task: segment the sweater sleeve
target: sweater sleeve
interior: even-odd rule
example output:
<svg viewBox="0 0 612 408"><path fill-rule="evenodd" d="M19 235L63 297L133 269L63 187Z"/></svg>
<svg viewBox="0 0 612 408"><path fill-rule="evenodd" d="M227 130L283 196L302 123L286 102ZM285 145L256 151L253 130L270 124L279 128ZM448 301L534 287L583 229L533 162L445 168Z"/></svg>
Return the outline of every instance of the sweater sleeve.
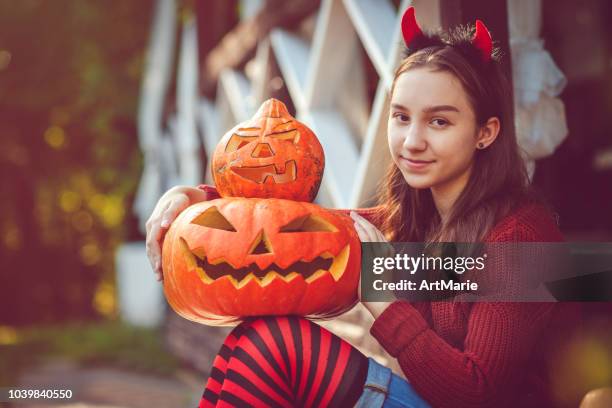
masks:
<svg viewBox="0 0 612 408"><path fill-rule="evenodd" d="M205 184L202 184L197 186L197 188L207 193L210 200L218 198L220 198L220 196L216 188L213 186Z"/></svg>
<svg viewBox="0 0 612 408"><path fill-rule="evenodd" d="M346 215L349 215L351 211L355 211L358 214L363 217L368 221L374 224L378 228L380 227L375 224L376 220L375 217L378 211L379 211L379 207L371 207L373 208L368 208L346 209L332 209L332 211Z"/></svg>
<svg viewBox="0 0 612 408"><path fill-rule="evenodd" d="M474 303L467 318L466 334L462 344L450 344L435 331L431 320L423 318L423 312L407 302L397 301L388 307L375 321L370 332L388 352L397 359L406 377L420 395L434 406L447 407L501 406L513 399L512 392L520 392L516 385L524 376L523 370L531 356L531 352L555 314L555 303L496 303L488 302ZM496 227L489 236L488 242L543 242L559 240L560 234L554 225L543 215L530 213L512 217ZM514 265L506 264L503 269L508 273L512 273ZM448 305L438 305L431 303L431 308Z"/></svg>
<svg viewBox="0 0 612 408"><path fill-rule="evenodd" d="M479 303L474 305L469 318L467 335L462 349L453 347L432 330L417 310L409 303L398 301L387 308L372 325L371 333L389 353L397 359L405 375L420 395L434 406L472 407L477 406L493 406L509 397L507 392L514 388L508 385L521 376L520 369L525 363L532 347L539 337L541 329L550 317L553 305L549 304L507 303Z"/></svg>

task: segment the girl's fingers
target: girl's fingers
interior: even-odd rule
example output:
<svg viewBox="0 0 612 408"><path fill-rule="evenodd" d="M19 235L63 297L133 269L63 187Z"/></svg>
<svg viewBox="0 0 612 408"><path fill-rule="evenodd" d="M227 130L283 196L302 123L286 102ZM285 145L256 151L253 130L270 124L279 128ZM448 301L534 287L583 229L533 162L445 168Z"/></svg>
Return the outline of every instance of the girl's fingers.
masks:
<svg viewBox="0 0 612 408"><path fill-rule="evenodd" d="M358 218L359 217L355 212L351 211L349 214L352 219L353 219L354 223L354 227L358 234L360 239L363 242L366 238L367 240L367 232L363 226Z"/></svg>
<svg viewBox="0 0 612 408"><path fill-rule="evenodd" d="M156 274L159 281L163 280L161 261L161 244L166 231L179 213L189 205L189 197L184 193L171 189L159 200L155 208L146 223L146 252L153 270Z"/></svg>
<svg viewBox="0 0 612 408"><path fill-rule="evenodd" d="M189 199L186 195L182 194L171 200L168 204L166 209L159 218L154 219L150 224L150 228L147 234L147 255L155 273L157 274L157 280L162 280L161 253L161 241L170 225L177 215L189 205Z"/></svg>
<svg viewBox="0 0 612 408"><path fill-rule="evenodd" d="M362 242L384 242L385 240L383 235L378 229L365 219L357 214L355 211L351 211L350 215L355 222L355 227L359 234L359 230L363 231L363 238L361 233L360 238Z"/></svg>
<svg viewBox="0 0 612 408"><path fill-rule="evenodd" d="M170 224L174 221L179 213L189 206L189 199L187 195L181 194L174 198L173 199L167 209L162 213L160 226L165 229L169 228Z"/></svg>
<svg viewBox="0 0 612 408"><path fill-rule="evenodd" d="M163 198L158 203L153 211L151 215L145 225L147 234L148 236L153 226L157 222L159 222L160 216L171 204L173 200L168 200L162 202Z"/></svg>
<svg viewBox="0 0 612 408"><path fill-rule="evenodd" d="M359 215L354 212L349 213L355 222L355 228L358 233L359 237L362 242L372 242L373 237L367 225L363 222L364 220Z"/></svg>
<svg viewBox="0 0 612 408"><path fill-rule="evenodd" d="M160 250L159 239L161 237L162 231L159 220L155 222L153 222L150 230L147 236L146 247L147 255L151 263L154 272L159 273L161 272L160 254Z"/></svg>
<svg viewBox="0 0 612 408"><path fill-rule="evenodd" d="M366 229L368 230L372 229L376 229L371 223L357 213L351 210L351 214L352 218Z"/></svg>
<svg viewBox="0 0 612 408"><path fill-rule="evenodd" d="M355 222L354 226L357 233L361 242L369 242L369 238L368 234L365 230L359 223Z"/></svg>
<svg viewBox="0 0 612 408"><path fill-rule="evenodd" d="M157 275L158 282L159 281L163 280L163 276L161 262L161 243L166 232L172 222L176 219L177 215L189 205L189 198L184 193L173 198L168 204L166 209L162 212L161 216L151 223L151 228L147 236L147 253L151 262L154 271Z"/></svg>
<svg viewBox="0 0 612 408"><path fill-rule="evenodd" d="M174 199L163 205L164 210L161 215L153 216L147 223L147 228L146 249L147 255L151 263L153 269L158 275L158 281L161 274L161 253L160 242L167 228L172 220L168 211L172 209L176 199ZM163 221L168 219L170 220L165 227Z"/></svg>

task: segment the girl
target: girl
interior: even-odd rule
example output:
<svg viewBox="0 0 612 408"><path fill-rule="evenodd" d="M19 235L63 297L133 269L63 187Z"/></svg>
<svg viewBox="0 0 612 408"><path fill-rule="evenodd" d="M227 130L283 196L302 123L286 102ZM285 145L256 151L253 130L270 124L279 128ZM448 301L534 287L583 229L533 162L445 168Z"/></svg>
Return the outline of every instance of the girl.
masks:
<svg viewBox="0 0 612 408"><path fill-rule="evenodd" d="M427 302L416 303L392 302L363 303L375 320L370 332L391 355L399 360L407 382L314 323L295 317L262 318L244 322L229 335L216 359L200 406L365 406L369 407L422 406L548 406L543 372L545 367L542 352L549 340L545 333L559 311L554 304ZM511 92L501 69L498 50L493 48L489 33L479 20L474 35L466 28L430 37L422 33L410 7L402 19L402 29L407 51L394 76L388 124L388 142L393 161L376 208L350 213L362 242L408 241L417 242L540 242L559 241L563 239L549 211L532 196L513 130ZM160 277L159 241L175 216L191 202L214 198L211 188L195 189L178 186L165 194L148 222L148 255Z"/></svg>

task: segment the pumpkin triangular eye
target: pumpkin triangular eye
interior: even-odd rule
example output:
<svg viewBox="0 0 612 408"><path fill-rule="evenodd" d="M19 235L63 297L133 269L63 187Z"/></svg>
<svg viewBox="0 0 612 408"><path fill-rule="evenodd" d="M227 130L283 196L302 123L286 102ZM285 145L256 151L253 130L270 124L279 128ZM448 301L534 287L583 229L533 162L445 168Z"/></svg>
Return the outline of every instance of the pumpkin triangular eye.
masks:
<svg viewBox="0 0 612 408"><path fill-rule="evenodd" d="M216 206L212 206L199 215L191 221L192 224L196 224L205 227L229 231L236 232L236 230L232 224L220 213Z"/></svg>
<svg viewBox="0 0 612 408"><path fill-rule="evenodd" d="M281 227L279 232L283 233L284 232L337 232L338 230L333 224L326 220L320 217L315 215L308 214L304 216L299 217L282 227Z"/></svg>

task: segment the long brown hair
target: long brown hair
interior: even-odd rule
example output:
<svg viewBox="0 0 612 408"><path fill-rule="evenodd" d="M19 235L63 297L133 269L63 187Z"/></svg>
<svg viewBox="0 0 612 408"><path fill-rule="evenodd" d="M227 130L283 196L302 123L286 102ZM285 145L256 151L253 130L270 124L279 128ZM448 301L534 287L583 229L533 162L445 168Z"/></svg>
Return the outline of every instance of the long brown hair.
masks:
<svg viewBox="0 0 612 408"><path fill-rule="evenodd" d="M470 177L466 186L452 207L447 221L443 223L436 209L430 189L415 189L408 185L396 165L391 163L378 197L379 207L377 214L378 224L390 241L434 242L475 242L482 241L495 224L520 203L535 199L529 188L528 176L520 154L514 130L512 96L511 88L497 57L488 63L475 64L452 46L444 45L428 47L415 52L403 60L395 73L392 94L397 79L403 72L424 66L435 71L451 72L461 83L474 110L478 126L484 125L490 117L497 117L500 121L500 129L497 139L485 149L476 151Z"/></svg>

